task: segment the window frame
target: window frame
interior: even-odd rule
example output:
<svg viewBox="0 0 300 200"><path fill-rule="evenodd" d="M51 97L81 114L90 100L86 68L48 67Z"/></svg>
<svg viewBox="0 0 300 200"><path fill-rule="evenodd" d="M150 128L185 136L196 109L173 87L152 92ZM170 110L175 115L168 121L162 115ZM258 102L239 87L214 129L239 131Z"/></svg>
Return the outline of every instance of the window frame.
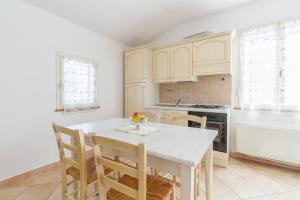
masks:
<svg viewBox="0 0 300 200"><path fill-rule="evenodd" d="M277 30L276 30L278 35L277 36L278 38L282 36L282 32L281 27L284 24L295 21L300 21L300 19L298 18L291 18L293 19L289 19L280 21L273 21L273 22L250 27L238 30L236 33L237 40L235 45L235 49L237 53L237 57L233 59L236 63L237 77L237 82L236 80L237 85L235 90L236 92L234 107L236 109L245 110L273 112L277 112L284 113L288 112L295 113L300 112L300 110L295 109L294 111L290 110L280 109L281 107L281 103L283 103L279 100L282 98L282 93L279 91L283 88L282 83L284 69L282 65L280 65L281 60L279 60L280 55L276 55L278 56L277 61L276 74L277 72L276 81L276 102L275 109L243 109L241 105L242 103L242 93L243 83L242 79L243 75L241 55L241 41L243 33L248 31L252 29L257 29L273 25L275 25ZM277 41L278 48L279 48L283 47L281 43Z"/></svg>
<svg viewBox="0 0 300 200"><path fill-rule="evenodd" d="M63 100L64 102L63 96L64 98L64 86L62 82L63 80L63 67L64 67L62 62L64 57L66 57L70 59L74 59L78 61L89 62L93 63L95 69L96 83L96 101L95 105L88 108L79 108L75 110L78 111L85 111L98 109L100 108L99 101L99 71L97 62L95 60L78 56L57 51L56 54L56 107L55 112L64 112L65 110Z"/></svg>

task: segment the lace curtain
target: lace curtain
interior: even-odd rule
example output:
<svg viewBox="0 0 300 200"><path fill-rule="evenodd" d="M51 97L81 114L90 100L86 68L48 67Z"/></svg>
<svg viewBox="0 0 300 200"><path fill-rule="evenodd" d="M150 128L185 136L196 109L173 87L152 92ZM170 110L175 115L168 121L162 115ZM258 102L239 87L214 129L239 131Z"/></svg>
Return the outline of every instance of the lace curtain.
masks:
<svg viewBox="0 0 300 200"><path fill-rule="evenodd" d="M281 24L275 24L246 31L242 33L240 40L241 87L240 105L242 109L270 110L285 111L298 111L300 107L300 62L297 58L300 51L300 20Z"/></svg>
<svg viewBox="0 0 300 200"><path fill-rule="evenodd" d="M64 109L67 113L69 111L80 110L84 110L93 108L97 107L97 80L96 67L93 62L83 61L82 60L64 57L62 59L62 81L63 89L62 100Z"/></svg>
<svg viewBox="0 0 300 200"><path fill-rule="evenodd" d="M300 21L295 21L287 23L281 25L281 41L280 57L281 55L280 62L281 72L280 89L280 93L279 110L287 111L291 111L295 110L300 111Z"/></svg>

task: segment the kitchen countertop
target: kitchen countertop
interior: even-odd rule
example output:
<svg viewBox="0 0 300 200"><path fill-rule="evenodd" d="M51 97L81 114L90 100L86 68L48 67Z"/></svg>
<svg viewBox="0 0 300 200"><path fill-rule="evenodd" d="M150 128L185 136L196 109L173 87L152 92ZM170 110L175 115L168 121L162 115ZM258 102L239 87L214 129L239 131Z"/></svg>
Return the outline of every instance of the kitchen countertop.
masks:
<svg viewBox="0 0 300 200"><path fill-rule="evenodd" d="M169 105L175 105L173 104L165 104L161 103L158 105L153 105L147 106L144 108L149 109L159 109L170 110L187 111L194 111L203 112L220 113L224 113L228 114L230 111L230 106L225 106L225 108L207 109L209 108L198 108L188 107L192 105L186 104L180 104L180 106L176 107L175 106L173 107Z"/></svg>

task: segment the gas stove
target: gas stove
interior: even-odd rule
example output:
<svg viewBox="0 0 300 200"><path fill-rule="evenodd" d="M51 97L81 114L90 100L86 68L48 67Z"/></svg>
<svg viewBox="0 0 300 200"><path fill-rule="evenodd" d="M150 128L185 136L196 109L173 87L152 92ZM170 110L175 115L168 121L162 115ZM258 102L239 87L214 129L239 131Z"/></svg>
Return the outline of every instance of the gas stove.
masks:
<svg viewBox="0 0 300 200"><path fill-rule="evenodd" d="M193 108L197 108L212 109L225 109L225 106L221 105L200 105L196 104L191 106Z"/></svg>

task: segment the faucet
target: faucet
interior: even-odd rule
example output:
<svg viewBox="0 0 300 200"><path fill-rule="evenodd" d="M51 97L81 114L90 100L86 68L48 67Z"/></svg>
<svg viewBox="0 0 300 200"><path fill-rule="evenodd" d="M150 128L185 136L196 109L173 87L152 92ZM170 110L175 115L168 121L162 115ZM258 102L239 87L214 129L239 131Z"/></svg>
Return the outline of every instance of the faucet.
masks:
<svg viewBox="0 0 300 200"><path fill-rule="evenodd" d="M179 98L176 103L175 106L176 107L179 105L182 99L183 98Z"/></svg>

